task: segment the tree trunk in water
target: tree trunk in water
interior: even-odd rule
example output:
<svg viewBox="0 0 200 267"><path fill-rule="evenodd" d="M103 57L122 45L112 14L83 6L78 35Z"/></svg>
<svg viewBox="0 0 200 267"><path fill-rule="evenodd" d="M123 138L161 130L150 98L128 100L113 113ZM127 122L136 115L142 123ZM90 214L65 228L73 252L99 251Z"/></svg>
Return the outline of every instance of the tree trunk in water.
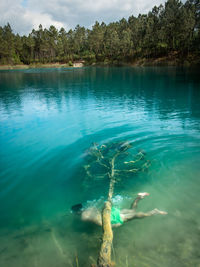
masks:
<svg viewBox="0 0 200 267"><path fill-rule="evenodd" d="M98 267L109 267L113 266L112 262L111 261L111 252L112 248L113 234L111 222L111 218L112 198L114 189L115 179L115 161L118 156L121 153L118 151L113 157L111 161L111 171L109 175L110 179L109 189L108 196L108 200L105 202L104 207L102 213L102 222L103 234L101 247L98 259L97 264Z"/></svg>
<svg viewBox="0 0 200 267"><path fill-rule="evenodd" d="M113 235L110 217L111 215L111 202L106 200L102 214L102 215L103 235L101 247L98 260L98 267L110 267L112 266L111 261L111 251L112 247Z"/></svg>
<svg viewBox="0 0 200 267"><path fill-rule="evenodd" d="M110 267L113 265L111 261L111 252L112 248L113 234L111 222L111 218L112 198L114 187L115 180L114 179L114 161L118 154L112 159L111 165L112 163L112 171L110 177L110 183L109 187L108 200L105 202L104 207L102 213L102 222L103 234L101 247L97 264L98 266L99 267Z"/></svg>

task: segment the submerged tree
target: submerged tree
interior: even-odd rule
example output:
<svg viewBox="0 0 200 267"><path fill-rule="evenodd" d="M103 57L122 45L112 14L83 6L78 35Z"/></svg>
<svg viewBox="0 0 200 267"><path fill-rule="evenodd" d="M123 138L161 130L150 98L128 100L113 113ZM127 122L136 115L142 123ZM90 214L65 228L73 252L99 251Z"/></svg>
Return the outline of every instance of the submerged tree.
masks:
<svg viewBox="0 0 200 267"><path fill-rule="evenodd" d="M102 211L102 223L103 233L101 247L99 254L97 263L98 267L108 267L112 266L111 257L111 252L113 237L113 233L111 223L111 219L112 198L114 190L114 185L118 182L131 174L132 175L145 170L151 165L151 162L145 158L145 152L141 150L134 156L133 160L129 161L125 161L125 158L130 154L126 151L132 146L129 142L119 142L117 143L105 144L101 145L95 144L89 149L88 154L88 164L84 166L86 173L87 178L90 179L95 180L96 178L109 179L108 195ZM95 169L99 168L99 173L96 177L94 169Z"/></svg>

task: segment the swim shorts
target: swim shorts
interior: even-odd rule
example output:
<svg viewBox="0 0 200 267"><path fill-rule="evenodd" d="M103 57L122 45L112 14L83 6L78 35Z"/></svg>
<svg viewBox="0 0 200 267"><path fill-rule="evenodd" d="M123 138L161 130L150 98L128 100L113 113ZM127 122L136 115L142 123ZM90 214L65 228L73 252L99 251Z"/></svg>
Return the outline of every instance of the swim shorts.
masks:
<svg viewBox="0 0 200 267"><path fill-rule="evenodd" d="M120 209L113 207L112 206L111 213L111 223L112 225L117 224L123 224L123 221L120 215Z"/></svg>

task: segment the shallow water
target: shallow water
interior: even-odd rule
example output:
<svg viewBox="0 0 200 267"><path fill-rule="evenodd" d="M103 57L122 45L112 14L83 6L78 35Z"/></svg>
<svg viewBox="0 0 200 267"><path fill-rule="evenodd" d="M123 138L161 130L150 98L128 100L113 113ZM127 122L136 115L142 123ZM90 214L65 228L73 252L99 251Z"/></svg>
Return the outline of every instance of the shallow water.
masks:
<svg viewBox="0 0 200 267"><path fill-rule="evenodd" d="M148 170L129 177L115 185L114 204L120 207L129 207L137 193L146 191L151 194L139 203L138 211L146 211L156 208L167 211L168 216L155 216L139 220L133 220L114 230L113 259L118 267L125 266L200 266L200 196L199 192L200 174L200 72L195 69L163 68L102 68L65 69L46 69L11 71L0 71L0 215L0 266L15 267L30 266L47 267L74 266L89 266L96 261L100 245L101 229L97 226L87 223L81 222L79 217L70 212L70 207L78 202L86 206L95 205L100 208L107 194L108 182L104 179L87 179L83 167L86 162L86 152L93 142L101 144L128 140L133 146L130 150L129 160L141 149L146 152L146 158L152 162Z"/></svg>

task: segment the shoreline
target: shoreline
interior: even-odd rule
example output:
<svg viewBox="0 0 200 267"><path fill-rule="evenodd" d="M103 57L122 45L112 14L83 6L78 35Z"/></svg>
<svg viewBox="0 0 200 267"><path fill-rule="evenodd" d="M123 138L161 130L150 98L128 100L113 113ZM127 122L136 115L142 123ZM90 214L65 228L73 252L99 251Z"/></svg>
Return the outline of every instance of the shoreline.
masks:
<svg viewBox="0 0 200 267"><path fill-rule="evenodd" d="M37 68L35 69L44 68L73 68L73 66L69 66L68 64L52 63L44 64L40 63L42 64L32 64L28 65L24 64L14 65L8 64L4 65L0 65L0 70L13 70L28 69L32 69Z"/></svg>
<svg viewBox="0 0 200 267"><path fill-rule="evenodd" d="M181 59L176 57L174 58L165 57L161 57L152 59L154 58L149 59L143 58L138 59L132 62L115 61L99 62L92 62L94 63L85 62L86 64L72 66L67 63L63 64L64 63L48 63L44 64L40 63L32 64L28 65L24 64L13 65L9 64L4 65L0 65L0 70L21 70L26 69L53 68L80 68L86 66L119 66L140 67L146 67L150 66L161 67L167 67L171 66L176 67L195 67L200 65L200 64L199 60L190 59L186 58L183 60L179 60Z"/></svg>

